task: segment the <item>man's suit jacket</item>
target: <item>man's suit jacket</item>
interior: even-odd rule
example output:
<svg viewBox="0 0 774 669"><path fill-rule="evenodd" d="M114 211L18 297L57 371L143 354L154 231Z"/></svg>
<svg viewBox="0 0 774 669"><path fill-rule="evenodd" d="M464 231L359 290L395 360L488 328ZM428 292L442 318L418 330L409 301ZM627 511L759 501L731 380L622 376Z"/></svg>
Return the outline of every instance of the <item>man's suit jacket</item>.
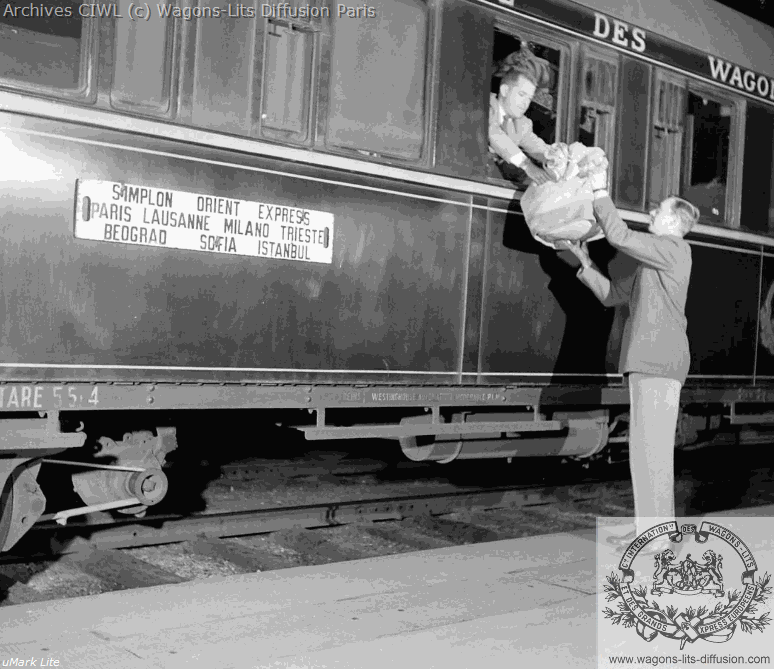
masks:
<svg viewBox="0 0 774 669"><path fill-rule="evenodd" d="M594 293L604 306L629 305L629 317L625 325L619 363L619 373L625 374L633 372L674 379L684 385L690 366L690 356L685 309L692 265L691 247L683 238L671 235L658 235L630 230L621 218L609 197L594 199L594 211L610 245L638 261L640 265L634 274L618 281L611 281L594 267L580 268L578 276Z"/></svg>
<svg viewBox="0 0 774 669"><path fill-rule="evenodd" d="M489 139L490 149L507 162L511 162L516 157L525 152L530 156L541 162L545 161L545 155L548 145L533 132L533 125L531 120L525 116L515 119L505 116L496 95L490 94Z"/></svg>

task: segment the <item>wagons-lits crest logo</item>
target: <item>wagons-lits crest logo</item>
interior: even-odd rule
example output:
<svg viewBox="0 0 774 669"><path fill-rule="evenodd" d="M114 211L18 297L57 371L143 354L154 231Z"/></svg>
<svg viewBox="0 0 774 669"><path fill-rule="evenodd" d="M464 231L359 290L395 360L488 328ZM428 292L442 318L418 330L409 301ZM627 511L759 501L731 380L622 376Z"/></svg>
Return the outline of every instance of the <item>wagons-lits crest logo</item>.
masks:
<svg viewBox="0 0 774 669"><path fill-rule="evenodd" d="M722 565L722 556L709 549L703 554L704 564L699 564L691 558L691 553L682 561L676 565L672 564L676 557L671 549L667 549L655 555L656 570L654 574L651 594L656 595L663 593L676 593L686 595L713 593L715 597L722 597L724 593L721 569Z"/></svg>
<svg viewBox="0 0 774 669"><path fill-rule="evenodd" d="M652 641L659 635L680 641L680 647L702 640L717 643L729 641L738 628L747 633L764 630L770 623L769 612L758 612L758 607L771 596L770 577L768 573L755 579L757 564L751 551L735 533L715 523L703 522L700 530L694 525L678 525L674 520L656 526L641 534L626 548L619 564L620 576L614 573L608 576L604 589L607 601L619 600L616 611L608 607L603 610L604 616L616 625L635 627L638 635L646 641ZM654 555L654 570L650 585L650 594L644 585L635 587L632 565L639 552L653 541L666 536L676 545L688 534L693 534L697 544L706 544L710 537L718 541L714 548L707 548L701 556L701 563L691 557L690 553L678 563L673 549L668 548ZM741 575L742 591L725 589L722 550L728 555L730 548L737 554L744 566ZM665 595L689 596L710 594L717 600L714 606L689 607L682 611L672 605L661 605L656 598Z"/></svg>

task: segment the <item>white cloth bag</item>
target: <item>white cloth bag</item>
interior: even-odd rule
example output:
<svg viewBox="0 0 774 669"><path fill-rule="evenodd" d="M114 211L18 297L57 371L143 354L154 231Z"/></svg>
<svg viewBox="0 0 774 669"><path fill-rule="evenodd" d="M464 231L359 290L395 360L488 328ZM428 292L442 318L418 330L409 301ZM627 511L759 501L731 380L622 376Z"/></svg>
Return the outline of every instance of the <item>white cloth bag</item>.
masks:
<svg viewBox="0 0 774 669"><path fill-rule="evenodd" d="M603 232L596 222L593 209L593 191L590 178L607 171L608 162L602 149L595 147L587 147L577 142L569 146L559 142L548 149L545 171L555 180L539 185L532 183L521 198L521 206L529 229L535 239L552 248L556 248L555 242L562 240L576 241L590 241L603 238Z"/></svg>

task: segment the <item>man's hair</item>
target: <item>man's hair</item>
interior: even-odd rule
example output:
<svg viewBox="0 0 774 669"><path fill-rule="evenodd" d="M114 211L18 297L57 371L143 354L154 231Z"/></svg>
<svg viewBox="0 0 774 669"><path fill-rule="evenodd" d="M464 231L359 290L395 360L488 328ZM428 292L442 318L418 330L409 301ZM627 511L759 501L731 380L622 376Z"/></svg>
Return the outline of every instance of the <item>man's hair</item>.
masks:
<svg viewBox="0 0 774 669"><path fill-rule="evenodd" d="M517 82L519 77L523 77L528 81L532 83L539 89L548 87L550 82L550 73L547 61L538 58L525 49L524 51L515 52L505 59L502 64L500 85L512 86Z"/></svg>
<svg viewBox="0 0 774 669"><path fill-rule="evenodd" d="M524 66L517 69L513 69L503 76L500 82L500 86L512 87L518 82L519 78L523 78L533 84L537 89L537 75L528 67Z"/></svg>
<svg viewBox="0 0 774 669"><path fill-rule="evenodd" d="M683 237L689 233L698 221L700 216L700 212L698 208L688 201L679 197L671 196L671 210L678 220L680 228L680 232Z"/></svg>

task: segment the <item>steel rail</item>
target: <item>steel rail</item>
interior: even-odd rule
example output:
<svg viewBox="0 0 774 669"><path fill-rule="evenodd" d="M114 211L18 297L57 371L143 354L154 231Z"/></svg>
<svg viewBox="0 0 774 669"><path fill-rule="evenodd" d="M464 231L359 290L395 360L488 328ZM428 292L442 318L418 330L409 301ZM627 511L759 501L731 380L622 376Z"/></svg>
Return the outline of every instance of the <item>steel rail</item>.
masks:
<svg viewBox="0 0 774 669"><path fill-rule="evenodd" d="M64 528L54 523L39 523L30 530L19 548L26 547L23 553L0 554L0 564L35 558L76 553L88 548L113 549L176 543L203 538L221 538L273 532L293 528L312 528L341 525L361 521L397 520L424 515L441 515L468 509L489 509L513 506L532 506L553 504L563 501L579 501L598 498L599 493L578 490L579 486L598 485L602 480L571 485L504 487L374 499L228 512L200 513L192 515L164 514L100 523L71 523Z"/></svg>

